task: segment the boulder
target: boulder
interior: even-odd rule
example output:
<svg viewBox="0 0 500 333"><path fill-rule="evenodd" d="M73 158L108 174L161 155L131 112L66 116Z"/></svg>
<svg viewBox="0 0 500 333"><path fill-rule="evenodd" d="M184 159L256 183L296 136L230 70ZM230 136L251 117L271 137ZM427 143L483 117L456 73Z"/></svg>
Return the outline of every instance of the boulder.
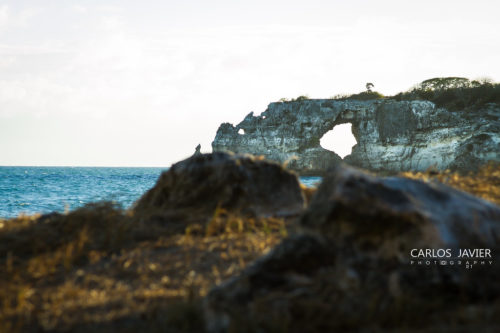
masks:
<svg viewBox="0 0 500 333"><path fill-rule="evenodd" d="M425 183L419 180L397 177L377 177L357 169L343 165L338 165L323 180L311 202L307 211L301 218L301 226L322 232L337 242L348 242L350 247L359 246L358 250L373 249L379 257L392 248L395 252L389 256L406 255L414 247L451 248L456 252L460 247L495 247L500 239L500 208L494 204L437 182Z"/></svg>
<svg viewBox="0 0 500 333"><path fill-rule="evenodd" d="M194 156L195 155L201 155L201 146L199 143L195 148Z"/></svg>
<svg viewBox="0 0 500 333"><path fill-rule="evenodd" d="M498 303L500 271L494 257L500 246L500 208L493 204L443 185L395 177L380 178L350 167L341 165L329 171L300 221L302 231L286 239L268 254L243 271L240 275L213 289L205 299L205 310L208 330L212 332L230 331L244 325L251 331L321 332L326 331L395 330L431 327L441 330L453 328L491 328L499 323L500 307ZM481 258L456 257L464 250L483 249L482 254L492 254ZM429 257L419 257L419 249L433 254Z"/></svg>
<svg viewBox="0 0 500 333"><path fill-rule="evenodd" d="M194 220L212 217L217 207L221 208L227 211L245 215L262 217L271 216L292 216L300 214L304 207L304 200L297 176L283 168L280 164L267 161L260 158L248 155L238 155L220 152L211 154L198 154L175 164L167 171L163 172L155 185L139 199L134 208L134 214L144 216L153 216L157 219L168 219L172 217Z"/></svg>

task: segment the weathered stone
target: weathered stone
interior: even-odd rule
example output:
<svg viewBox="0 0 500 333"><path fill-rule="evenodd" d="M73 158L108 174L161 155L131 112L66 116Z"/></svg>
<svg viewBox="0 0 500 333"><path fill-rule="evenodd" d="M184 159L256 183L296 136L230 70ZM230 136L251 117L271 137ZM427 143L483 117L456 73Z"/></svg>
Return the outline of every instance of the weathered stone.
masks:
<svg viewBox="0 0 500 333"><path fill-rule="evenodd" d="M459 248L470 247L496 247L500 239L500 208L489 202L439 183L425 183L418 180L396 177L375 177L355 168L339 165L324 178L301 221L302 226L320 231L336 241L347 241L350 247L368 248L377 251L377 257L385 255L385 251L396 251L388 255L395 257L407 256L412 248L449 248L456 252Z"/></svg>
<svg viewBox="0 0 500 333"><path fill-rule="evenodd" d="M262 155L269 159L281 162L289 162L288 167L303 174L324 174L327 168L338 163L341 159L338 155L320 146L320 138L335 126L347 122L352 123L352 131L358 143L354 146L351 154L344 159L348 164L372 170L398 171L411 170L424 170L432 166L440 170L449 168L461 170L473 170L489 160L500 161L500 106L493 104L479 111L468 110L452 112L442 108L436 108L433 103L426 101L396 101L388 99L367 101L341 100L318 100L271 103L265 112L258 116L249 113L242 122L235 126L225 123L220 126L212 145L213 151L229 151ZM244 129L244 134L238 134L240 129Z"/></svg>
<svg viewBox="0 0 500 333"><path fill-rule="evenodd" d="M277 290L291 288L295 290L300 286L308 286L313 281L308 277L316 273L319 269L332 266L335 258L333 248L329 246L321 236L315 235L296 235L284 240L272 250L270 254L260 258L246 269L244 273L213 289L204 301L205 317L209 332L226 332L231 326L234 331L239 331L235 325L242 324L249 332L258 331L257 327L248 327L259 313L252 313L251 304L255 299L265 297L268 293L272 293ZM238 323L237 318L246 322ZM285 322L286 318L276 319Z"/></svg>
<svg viewBox="0 0 500 333"><path fill-rule="evenodd" d="M201 155L201 146L202 145L198 144L195 149L195 151L194 155Z"/></svg>
<svg viewBox="0 0 500 333"><path fill-rule="evenodd" d="M198 154L173 165L169 170L162 173L155 186L143 195L137 203L134 209L135 213L151 216L158 218L176 216L183 216L191 219L211 217L218 206L232 212L257 216L285 216L296 215L302 212L304 205L304 201L300 186L296 175L284 169L281 165L250 156L235 155L227 153Z"/></svg>
<svg viewBox="0 0 500 333"><path fill-rule="evenodd" d="M499 323L500 310L495 303L500 292L500 270L494 261L500 247L500 207L440 184L433 184L397 177L378 178L347 166L339 166L328 173L301 219L302 233L286 239L267 255L243 271L241 275L213 289L204 301L208 329L212 332L232 331L243 325L253 331L279 330L293 332L381 330L414 327L449 327L454 323L449 319L460 321L461 327L491 327ZM461 264L455 259L459 249L490 249L491 257L470 260L471 269L466 268L467 258L460 258ZM442 249L450 249L452 258L412 258L412 249ZM440 265L442 259L453 260L454 264Z"/></svg>

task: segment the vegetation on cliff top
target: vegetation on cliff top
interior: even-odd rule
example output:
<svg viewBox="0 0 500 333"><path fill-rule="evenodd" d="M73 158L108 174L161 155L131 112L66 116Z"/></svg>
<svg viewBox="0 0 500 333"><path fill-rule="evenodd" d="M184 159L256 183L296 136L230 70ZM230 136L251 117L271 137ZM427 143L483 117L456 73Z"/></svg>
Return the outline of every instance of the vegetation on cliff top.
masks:
<svg viewBox="0 0 500 333"><path fill-rule="evenodd" d="M340 94L332 96L331 99L338 100L359 100L363 101L380 99L385 98L394 99L398 101L421 100L427 100L433 102L439 107L443 107L453 111L467 109L478 109L484 107L489 103L500 103L500 83L494 83L491 79L485 78L475 80L459 77L444 77L442 78L434 78L426 80L416 85L406 92L401 92L393 96L386 96L376 91L372 91L373 84L367 83L367 90L356 94ZM293 99L289 99L283 98L278 101L282 102L292 102L306 100L310 98L306 95Z"/></svg>
<svg viewBox="0 0 500 333"><path fill-rule="evenodd" d="M278 101L281 102L290 102L303 101L308 100L311 98L307 95L301 95L295 98L290 99L286 98L282 98Z"/></svg>
<svg viewBox="0 0 500 333"><path fill-rule="evenodd" d="M332 97L332 99L339 100L359 100L363 101L379 99L386 97L380 93L376 91L365 91L360 93L348 95L336 95Z"/></svg>
<svg viewBox="0 0 500 333"><path fill-rule="evenodd" d="M428 100L434 103L439 107L443 107L452 110L461 110L470 108L477 109L484 107L489 103L500 103L500 84L492 82L490 79L470 80L466 78L454 77L447 77L445 78L437 78L426 80L417 85L408 91L400 93L392 97L397 100Z"/></svg>

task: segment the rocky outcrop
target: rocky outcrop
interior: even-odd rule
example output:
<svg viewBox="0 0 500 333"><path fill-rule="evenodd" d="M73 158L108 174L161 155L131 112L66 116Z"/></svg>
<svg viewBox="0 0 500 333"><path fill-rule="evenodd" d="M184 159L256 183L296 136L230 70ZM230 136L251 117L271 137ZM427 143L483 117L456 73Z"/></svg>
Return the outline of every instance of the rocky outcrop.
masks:
<svg viewBox="0 0 500 333"><path fill-rule="evenodd" d="M399 331L414 327L433 328L437 331L447 331L454 327L467 331L473 328L491 328L499 324L500 309L498 303L500 271L495 256L500 248L500 208L490 203L440 184L430 184L404 178L379 178L343 165L329 172L299 222L304 230L288 238L238 276L213 289L204 301L208 330L212 332L235 331L239 326L255 332L276 331L296 332L375 331ZM483 249L469 257L457 258L463 250Z"/></svg>
<svg viewBox="0 0 500 333"><path fill-rule="evenodd" d="M355 248L360 252L373 252L379 257L384 257L387 253L396 258L407 256L412 248L449 248L456 254L461 247L496 247L500 238L500 208L494 204L436 182L427 183L417 180L398 177L376 177L351 167L339 165L328 173L312 200L306 213L302 216L301 226L318 231L339 243L343 242L350 247ZM390 244L395 239L397 243Z"/></svg>
<svg viewBox="0 0 500 333"><path fill-rule="evenodd" d="M343 160L348 164L372 170L398 171L423 170L433 167L438 169L473 170L489 160L500 161L500 106L493 104L480 110L468 110L453 112L437 107L429 101L399 101L384 99L367 101L343 100L308 100L271 103L266 111L256 117L251 112L242 122L235 126L226 122L220 126L212 145L213 151L229 151L262 155L269 159L281 162L287 162L290 168L304 174L323 174L329 166L337 164L341 159L338 155L320 146L320 140L322 136L337 125L344 123L352 123L352 131L357 141L351 153Z"/></svg>
<svg viewBox="0 0 500 333"><path fill-rule="evenodd" d="M193 155L201 155L201 146L202 145L198 144L195 149L195 151Z"/></svg>
<svg viewBox="0 0 500 333"><path fill-rule="evenodd" d="M284 169L281 165L254 157L219 152L211 154L196 154L189 158L175 164L167 171L163 172L155 185L139 199L134 208L134 213L147 219L170 221L193 221L206 219L212 217L217 207L239 214L255 216L291 216L300 214L304 207L304 200L297 176Z"/></svg>

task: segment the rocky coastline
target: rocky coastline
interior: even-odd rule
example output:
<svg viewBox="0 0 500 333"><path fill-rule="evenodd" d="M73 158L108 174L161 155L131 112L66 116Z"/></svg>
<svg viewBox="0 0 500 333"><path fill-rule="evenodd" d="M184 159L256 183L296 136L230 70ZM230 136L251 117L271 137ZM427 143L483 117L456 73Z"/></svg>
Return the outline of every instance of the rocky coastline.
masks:
<svg viewBox="0 0 500 333"><path fill-rule="evenodd" d="M438 170L451 170L465 172L474 170L491 160L500 162L500 106L494 102L477 109L471 108L451 111L444 107L438 107L433 102L421 100L398 101L392 98L362 100L310 99L270 103L266 110L259 115L249 114L238 124L223 123L218 129L212 144L213 151L228 151L261 155L267 159L287 164L289 168L303 175L325 175L327 169L343 160L335 152L322 148L319 139L338 124L352 123L352 132L357 142L350 155L346 156L343 161L349 165L380 172L423 171L431 167Z"/></svg>

